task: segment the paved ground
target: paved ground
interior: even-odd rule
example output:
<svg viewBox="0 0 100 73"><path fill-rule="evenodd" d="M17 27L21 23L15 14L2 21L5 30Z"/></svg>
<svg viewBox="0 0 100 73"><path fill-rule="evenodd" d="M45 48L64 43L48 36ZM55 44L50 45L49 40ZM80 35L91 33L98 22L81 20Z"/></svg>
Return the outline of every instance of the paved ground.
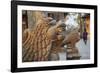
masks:
<svg viewBox="0 0 100 73"><path fill-rule="evenodd" d="M82 59L89 59L90 57L90 42L91 41L87 40L87 44L85 46L85 42L84 44L83 40L81 40L77 43L76 47L77 46L80 52L81 58Z"/></svg>
<svg viewBox="0 0 100 73"><path fill-rule="evenodd" d="M90 57L90 42L91 41L87 40L87 44L84 43L82 39L75 45L78 47L81 57L81 59L89 59ZM60 59L61 60L66 60L66 53L59 53Z"/></svg>

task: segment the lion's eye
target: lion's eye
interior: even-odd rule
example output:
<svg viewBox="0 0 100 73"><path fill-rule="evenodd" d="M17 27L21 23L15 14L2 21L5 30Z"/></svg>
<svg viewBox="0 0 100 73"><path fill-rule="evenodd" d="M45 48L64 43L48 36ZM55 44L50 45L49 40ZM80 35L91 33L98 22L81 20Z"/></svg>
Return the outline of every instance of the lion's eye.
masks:
<svg viewBox="0 0 100 73"><path fill-rule="evenodd" d="M58 32L66 31L65 30L65 28L61 27L59 29L58 27Z"/></svg>
<svg viewBox="0 0 100 73"><path fill-rule="evenodd" d="M62 28L58 28L58 32L62 32L64 30Z"/></svg>

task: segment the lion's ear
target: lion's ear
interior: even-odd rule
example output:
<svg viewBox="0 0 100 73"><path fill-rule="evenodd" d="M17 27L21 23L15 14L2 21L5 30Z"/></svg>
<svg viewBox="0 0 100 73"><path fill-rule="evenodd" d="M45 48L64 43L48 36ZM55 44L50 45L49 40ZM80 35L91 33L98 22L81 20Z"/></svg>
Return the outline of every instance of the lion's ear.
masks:
<svg viewBox="0 0 100 73"><path fill-rule="evenodd" d="M66 27L66 26L65 22L64 22L60 20L60 21L57 22L57 27Z"/></svg>
<svg viewBox="0 0 100 73"><path fill-rule="evenodd" d="M56 20L53 20L48 23L51 25L56 25Z"/></svg>
<svg viewBox="0 0 100 73"><path fill-rule="evenodd" d="M43 17L42 19L47 22L49 22L53 20L53 18L51 17Z"/></svg>

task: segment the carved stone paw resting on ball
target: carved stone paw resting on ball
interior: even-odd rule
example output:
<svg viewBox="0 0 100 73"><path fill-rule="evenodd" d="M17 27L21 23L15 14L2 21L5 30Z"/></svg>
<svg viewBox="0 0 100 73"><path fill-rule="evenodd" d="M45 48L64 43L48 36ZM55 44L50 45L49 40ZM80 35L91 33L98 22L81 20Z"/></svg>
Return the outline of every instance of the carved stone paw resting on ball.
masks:
<svg viewBox="0 0 100 73"><path fill-rule="evenodd" d="M75 31L70 32L65 38L63 42L64 45L67 45L66 52L67 50L67 57L66 58L67 60L80 59L81 56L80 56L78 48L77 49L76 44L80 39L79 32L77 30L73 30Z"/></svg>

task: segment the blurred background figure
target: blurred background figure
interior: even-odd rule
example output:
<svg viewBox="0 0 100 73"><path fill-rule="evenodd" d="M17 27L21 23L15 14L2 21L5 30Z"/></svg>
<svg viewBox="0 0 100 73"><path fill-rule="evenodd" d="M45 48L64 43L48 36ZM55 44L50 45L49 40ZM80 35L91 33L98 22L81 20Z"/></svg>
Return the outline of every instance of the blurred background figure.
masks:
<svg viewBox="0 0 100 73"><path fill-rule="evenodd" d="M84 29L83 36L83 40L86 45L87 42L87 38L88 34L86 30L87 29Z"/></svg>

